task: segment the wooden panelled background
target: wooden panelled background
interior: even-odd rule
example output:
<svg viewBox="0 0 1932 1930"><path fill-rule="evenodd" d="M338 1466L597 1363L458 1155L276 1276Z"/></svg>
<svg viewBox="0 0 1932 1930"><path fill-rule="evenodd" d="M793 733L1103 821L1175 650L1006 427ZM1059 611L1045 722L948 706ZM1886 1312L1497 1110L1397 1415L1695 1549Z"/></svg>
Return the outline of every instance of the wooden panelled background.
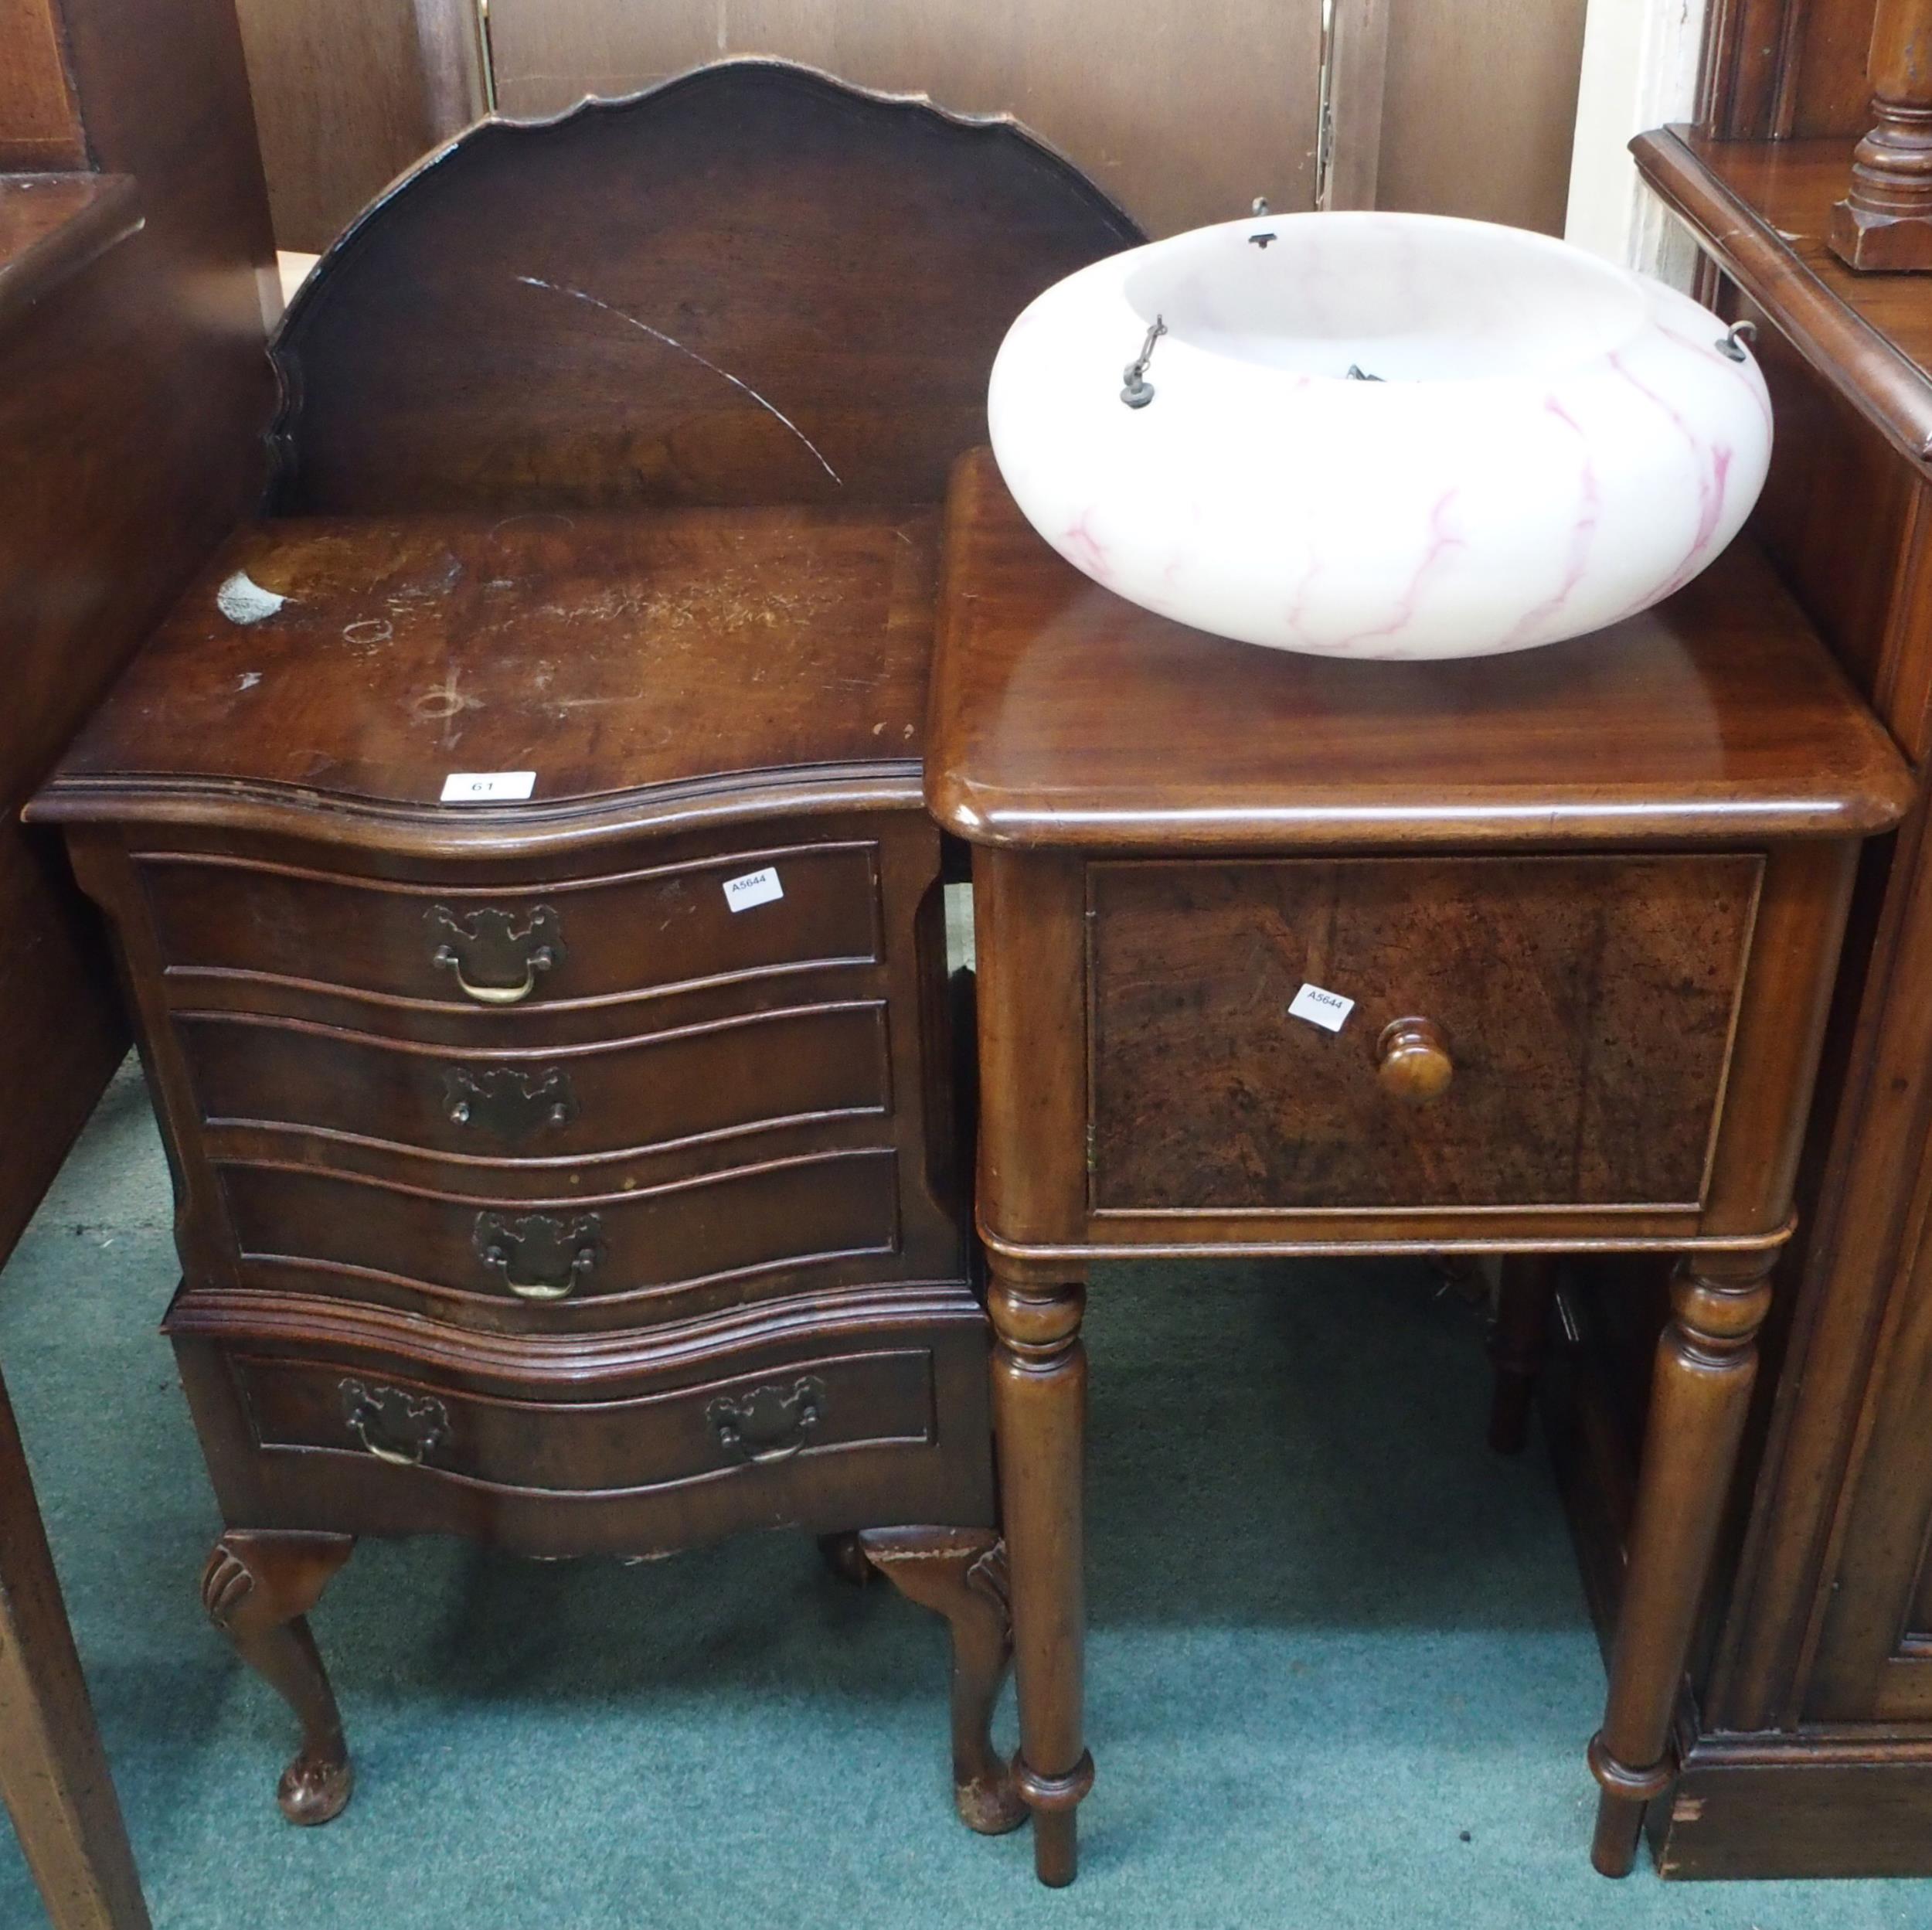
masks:
<svg viewBox="0 0 1932 1930"><path fill-rule="evenodd" d="M382 186L434 145L410 0L238 0L240 17L277 247L317 253Z"/></svg>
<svg viewBox="0 0 1932 1930"><path fill-rule="evenodd" d="M1072 156L1155 234L1243 213L1257 193L1283 209L1307 205L1313 187L1320 1L1317 0L491 0L492 29L502 111L516 116L553 114L586 94L621 94L722 54L775 53L883 90L921 91L961 112L1009 111ZM1379 204L1498 219L1560 231L1565 204L1585 0L1391 0ZM281 247L316 251L400 168L433 144L414 22L420 0L240 0Z"/></svg>
<svg viewBox="0 0 1932 1930"><path fill-rule="evenodd" d="M500 106L507 114L553 114L587 92L624 93L723 53L778 53L882 91L927 91L943 106L964 112L1010 112L1069 155L1155 233L1244 215L1257 194L1282 208L1305 204L1311 195L1320 12L1311 0L1211 0L1184 6L1167 0L492 0L491 19Z"/></svg>
<svg viewBox="0 0 1932 1930"><path fill-rule="evenodd" d="M1480 218L1561 233L1566 211L1584 22L1583 0L1392 0L1377 206Z"/></svg>
<svg viewBox="0 0 1932 1930"><path fill-rule="evenodd" d="M1874 0L1710 0L1706 93L1700 121L1710 133L1723 138L1752 139L1860 135L1868 127L1869 90L1864 71L1876 15Z"/></svg>

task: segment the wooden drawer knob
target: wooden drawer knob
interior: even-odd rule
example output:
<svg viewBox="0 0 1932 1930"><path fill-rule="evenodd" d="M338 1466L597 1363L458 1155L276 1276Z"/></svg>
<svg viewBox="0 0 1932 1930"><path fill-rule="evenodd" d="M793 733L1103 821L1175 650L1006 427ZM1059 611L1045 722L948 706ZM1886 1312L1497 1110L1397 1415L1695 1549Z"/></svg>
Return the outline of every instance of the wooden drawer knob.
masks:
<svg viewBox="0 0 1932 1930"><path fill-rule="evenodd" d="M1447 1035L1434 1021L1423 1017L1404 1017L1393 1021L1384 1028L1376 1043L1377 1074L1384 1088L1393 1095L1413 1105L1425 1103L1437 1098L1452 1081L1454 1067Z"/></svg>

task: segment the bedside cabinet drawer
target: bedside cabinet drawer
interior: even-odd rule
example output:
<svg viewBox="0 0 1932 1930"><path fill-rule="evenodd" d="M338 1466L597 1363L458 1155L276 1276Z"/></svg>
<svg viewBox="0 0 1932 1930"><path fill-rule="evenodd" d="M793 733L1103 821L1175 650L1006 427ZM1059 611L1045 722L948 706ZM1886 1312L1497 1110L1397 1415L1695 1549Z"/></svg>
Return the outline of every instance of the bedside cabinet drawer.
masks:
<svg viewBox="0 0 1932 1930"><path fill-rule="evenodd" d="M213 854L146 853L136 857L168 979L177 1002L192 1002L192 982L210 975L359 994L377 1002L485 1011L597 1003L676 988L876 960L883 955L876 845L857 841L765 849L529 887L408 886ZM782 896L733 900L725 888L737 879L770 870Z"/></svg>
<svg viewBox="0 0 1932 1930"><path fill-rule="evenodd" d="M496 1054L389 1041L329 1026L251 1014L186 1013L175 1016L206 1124L211 1128L262 1128L351 1140L401 1152L487 1162L590 1160L733 1136L791 1122L887 1112L890 1102L885 1004L872 999L767 1013L590 1045Z"/></svg>
<svg viewBox="0 0 1932 1930"><path fill-rule="evenodd" d="M1090 1204L1099 1211L1696 1204L1704 1188L1762 868L1754 855L1094 863L1088 870ZM1304 984L1354 1002L1338 1031L1290 1012Z"/></svg>
<svg viewBox="0 0 1932 1930"><path fill-rule="evenodd" d="M621 1493L724 1479L775 1476L791 1462L865 1447L926 1446L935 1436L933 1357L926 1350L909 1348L803 1358L780 1370L734 1376L694 1387L599 1401L492 1397L434 1379L238 1353L231 1363L260 1448L362 1455L390 1466L498 1488L562 1494Z"/></svg>

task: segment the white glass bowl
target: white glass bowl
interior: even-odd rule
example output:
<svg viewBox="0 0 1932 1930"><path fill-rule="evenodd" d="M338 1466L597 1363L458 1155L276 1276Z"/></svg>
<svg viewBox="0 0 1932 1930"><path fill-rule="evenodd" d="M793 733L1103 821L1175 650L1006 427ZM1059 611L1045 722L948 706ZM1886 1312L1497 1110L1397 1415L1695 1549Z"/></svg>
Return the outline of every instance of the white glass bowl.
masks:
<svg viewBox="0 0 1932 1930"><path fill-rule="evenodd" d="M1512 652L1596 630L1660 601L1700 572L1736 535L1764 484L1772 439L1769 399L1757 366L1717 318L1685 296L1545 236L1494 225L1420 215L1364 213L1254 217L1183 234L1097 262L1045 291L1014 322L995 362L988 403L992 441L1004 479L1031 523L1068 561L1132 601L1210 632L1272 648L1361 658L1417 659ZM1124 400L1124 373L1160 321L1141 380L1153 393L1138 407Z"/></svg>

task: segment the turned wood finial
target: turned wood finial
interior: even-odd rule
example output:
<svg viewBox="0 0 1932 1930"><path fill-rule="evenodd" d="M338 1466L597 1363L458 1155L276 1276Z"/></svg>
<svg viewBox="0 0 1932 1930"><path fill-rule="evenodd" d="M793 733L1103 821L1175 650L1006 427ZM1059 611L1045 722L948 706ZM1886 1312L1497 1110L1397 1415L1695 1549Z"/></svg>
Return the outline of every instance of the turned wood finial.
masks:
<svg viewBox="0 0 1932 1930"><path fill-rule="evenodd" d="M1849 192L1832 211L1828 240L1834 253L1857 270L1932 270L1932 0L1879 0L1866 70L1873 94L1873 124L1855 148Z"/></svg>

